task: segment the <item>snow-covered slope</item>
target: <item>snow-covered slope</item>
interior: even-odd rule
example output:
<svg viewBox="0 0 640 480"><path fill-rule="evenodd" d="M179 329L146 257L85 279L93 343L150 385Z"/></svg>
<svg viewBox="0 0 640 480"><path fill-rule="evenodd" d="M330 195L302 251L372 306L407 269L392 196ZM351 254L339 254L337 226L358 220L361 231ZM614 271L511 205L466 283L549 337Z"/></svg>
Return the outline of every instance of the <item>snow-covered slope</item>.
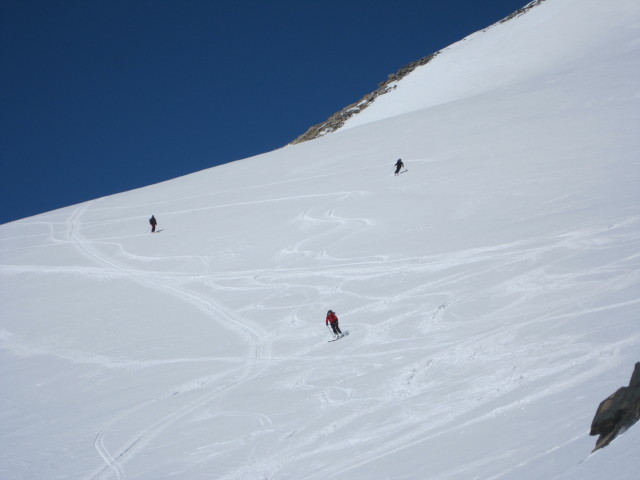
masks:
<svg viewBox="0 0 640 480"><path fill-rule="evenodd" d="M434 64L433 79L426 80L429 65L406 78L384 101L362 113L362 122L319 139L159 184L0 226L1 273L0 368L1 387L0 479L470 479L566 479L636 478L637 425L602 451L589 455L596 440L587 435L597 404L629 379L640 345L639 165L640 17L636 0L548 0L525 15L455 45ZM469 86L445 88L447 74L464 63L478 65L481 56L490 60L483 78L517 67L518 73L489 89L468 75ZM336 311L348 336L330 344L323 316L329 308ZM409 171L395 178L391 172L396 158L403 157ZM161 233L149 235L147 220L154 213ZM550 47L563 54L553 60L538 49ZM537 59L529 65L513 65L513 57ZM417 84L440 85L439 93Z"/></svg>

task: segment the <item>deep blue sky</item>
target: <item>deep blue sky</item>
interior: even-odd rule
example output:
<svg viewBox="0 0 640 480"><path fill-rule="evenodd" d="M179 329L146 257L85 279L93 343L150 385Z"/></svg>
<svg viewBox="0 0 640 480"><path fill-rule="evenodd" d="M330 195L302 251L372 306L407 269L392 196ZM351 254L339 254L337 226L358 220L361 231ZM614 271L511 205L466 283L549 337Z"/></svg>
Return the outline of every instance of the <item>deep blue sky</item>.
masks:
<svg viewBox="0 0 640 480"><path fill-rule="evenodd" d="M0 224L87 200L140 187L217 165L277 149L345 106L361 98L404 65L436 51L504 17L526 4L528 0L393 0L325 0L321 1L289 0L257 1L243 0L0 0L0 154L2 161L0 193Z"/></svg>

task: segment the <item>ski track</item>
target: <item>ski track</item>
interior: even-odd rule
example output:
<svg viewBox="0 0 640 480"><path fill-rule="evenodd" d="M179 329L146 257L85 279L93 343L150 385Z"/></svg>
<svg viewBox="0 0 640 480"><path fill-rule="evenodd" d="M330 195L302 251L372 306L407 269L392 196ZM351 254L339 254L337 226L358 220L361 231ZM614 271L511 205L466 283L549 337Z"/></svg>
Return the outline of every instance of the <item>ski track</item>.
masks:
<svg viewBox="0 0 640 480"><path fill-rule="evenodd" d="M239 372L239 376L222 387L198 396L195 400L188 401L175 412L164 417L137 434L112 454L104 444L105 429L118 422L126 421L126 418L148 405L148 402L135 406L108 422L98 433L94 442L94 447L106 465L88 478L98 480L107 471L113 471L119 480L126 480L121 464L132 458L137 452L156 436L172 424L222 395L230 389L259 375L261 371L259 360L267 355L269 346L264 344L263 339L267 337L262 330L245 322L240 322L210 299L170 284L167 278L150 278L149 272L142 272L122 265L105 256L80 234L82 226L81 217L92 203L88 203L73 211L66 224L65 237L74 244L82 255L105 266L111 271L117 272L149 288L159 289L169 293L203 311L225 328L230 328L244 338L249 348L249 353L244 362L244 366L232 372Z"/></svg>
<svg viewBox="0 0 640 480"><path fill-rule="evenodd" d="M107 468L111 469L115 474L118 480L125 480L126 478L125 474L123 470L119 464L115 461L108 451L104 445L103 434L101 430L97 435L94 442L94 446L97 451L107 465L106 469Z"/></svg>
<svg viewBox="0 0 640 480"><path fill-rule="evenodd" d="M331 466L317 473L304 477L310 479L343 476L358 467L380 459L383 455L389 455L477 423L489 420L495 416L507 411L520 408L530 403L538 401L567 389L574 385L585 382L609 369L610 365L605 366L597 362L602 353L584 351L588 347L578 347L573 361L567 363L559 359L555 367L538 369L539 374L531 374L528 382L551 376L561 378L566 374L571 380L557 383L552 387L536 394L520 397L493 410L488 414L478 417L473 412L477 409L468 410L457 416L445 415L437 428L416 429L408 433L395 432L396 440L376 449L365 449L366 453L350 457L348 462L338 460ZM463 251L454 262L449 258L445 263L450 267L461 263L494 262L493 268L499 270L503 269L513 262L527 261L540 258L544 254L569 247L576 242L584 243L595 232L577 232L566 240L539 249L529 250L525 248L513 251L512 259L495 264L496 258L505 258L504 251L499 251L503 246L475 250L475 256ZM451 342L462 351L451 358L454 364L461 358L474 358L469 353L485 338L490 345L499 334L499 330L474 337L468 340ZM549 315L544 320L552 320L562 317L577 317L586 313L603 311L631 305L637 302L614 303L605 306L559 315ZM560 277L561 283L571 283L584 276L588 276L603 269L611 269L621 262L636 256L631 256L567 277ZM304 448L315 443L313 438L293 446L294 451L288 451L288 457L304 459L307 455ZM344 426L357 419L385 408L385 406L362 409L358 413L342 419L339 425ZM445 310L463 299L455 297L441 305L432 313L432 321L441 318ZM618 351L621 347L632 348L640 339L633 337L610 347ZM510 279L503 284L493 288L503 289L506 285L522 285L520 280ZM511 394L520 386L515 382L511 388L505 388L501 396ZM459 282L464 279L470 279L474 274L463 276L456 275L449 283ZM538 320L533 319L519 326L519 331ZM556 262L552 261L541 268L543 273ZM331 404L331 397L326 391L323 395L324 400ZM342 270L336 276L350 277L349 272ZM568 371L579 371L585 369L584 373L568 375ZM479 255L486 252L494 252L496 256ZM476 294L479 298L488 293L480 291ZM461 423L460 417L469 417L470 419ZM509 307L517 306L522 301L519 300ZM493 396L486 401L495 401L497 397ZM340 444L331 450L340 451ZM278 464L278 459L271 458L272 462ZM533 295L544 293L533 290ZM440 357L439 362L445 361L446 357ZM410 378L416 372L415 368L411 373ZM566 308L560 304L559 309ZM567 260L566 255L561 261ZM527 245L523 242L520 247ZM538 272L533 270L534 276ZM553 284L548 288L555 288ZM527 290L523 284L522 289Z"/></svg>
<svg viewBox="0 0 640 480"><path fill-rule="evenodd" d="M603 351L589 352L587 347L577 346L573 361L567 363L560 357L554 367L532 368L527 383L548 377L559 378L570 377L570 381L555 382L555 386L535 394L519 397L479 417L475 413L488 401L495 402L500 397L511 395L519 389L521 380L501 387L501 394L488 396L471 409L454 416L443 411L440 420L427 427L404 432L401 425L392 436L396 439L379 448L364 448L365 452L350 457L348 461L338 460L320 472L304 477L308 479L342 477L358 467L378 460L383 457L463 429L476 423L487 421L499 414L525 406L585 382L611 368L597 363ZM350 280L366 278L393 272L390 265L398 271L441 272L471 264L491 265L491 270L500 271L523 262L539 262L547 254L565 250L571 251L576 244L592 243L595 249L601 242L592 239L605 230L581 231L561 236L536 249L527 246L540 243L538 239L469 250L439 258L425 257L387 262L358 261L354 258L331 267L335 283L342 284ZM546 279L554 279L547 272L551 267L570 258L565 254L559 259L545 262L519 278L510 278L501 284L491 286L485 291L474 292L473 297L482 297L489 294L491 290L504 290L514 286L517 291L530 291L530 297L577 282L580 278L611 269L635 256L619 259L570 276L558 276L558 284L535 290L535 283L527 286L528 279L541 275ZM388 406L380 406L360 409L358 413L345 416L338 423L332 422L323 430L288 447L286 455L274 455L264 462L265 468L261 471L257 464L248 470L255 474L270 475L275 465L286 464L286 458L304 459L311 456L308 450L318 439L363 417L384 410ZM437 356L439 363L457 364L462 358L473 359L479 344L492 345L501 334L502 328L439 347L441 352L446 352L447 348L456 347L456 354ZM281 280L296 278L301 279L306 276L305 269L280 270L276 269L262 274L263 281L269 278L274 286L288 287ZM586 313L610 310L637 303L633 300L570 313L548 315L543 319L550 321L563 317L577 317ZM431 313L431 322L438 323L448 308L472 297L448 294L449 298ZM352 388L342 399L335 394L341 390L324 390L319 399L328 404L355 401ZM484 273L480 267L478 273L456 273L439 278L438 285L457 284ZM417 371L423 367L419 366L411 370L406 380L407 386L391 387L392 395L411 396L411 383ZM633 347L640 339L633 337L610 347L616 350ZM246 478L247 466L223 478ZM525 300L518 299L505 306L504 310L515 309ZM417 292L411 291L396 297L391 301L403 301ZM519 325L518 330L522 330L540 320L532 319ZM375 309L375 303L368 303L366 310ZM335 445L331 451L340 451L340 445ZM388 302L388 297L381 297L380 303ZM397 353L406 352L406 348L400 348ZM567 308L561 304L555 310ZM359 357L350 353L349 358ZM423 262L415 265L416 260ZM325 357L315 356L318 360ZM379 356L374 353L371 358Z"/></svg>
<svg viewBox="0 0 640 480"><path fill-rule="evenodd" d="M479 403L474 408L455 415L448 414L441 417L439 421L432 423L425 427L413 427L406 432L402 426L397 428L393 435L388 435L389 440L383 445L375 447L367 447L366 452L350 456L349 461L338 460L325 470L302 477L306 480L313 480L347 474L351 471L369 463L378 461L382 458L458 431L463 431L468 426L489 420L507 411L520 408L534 402L568 389L577 384L587 381L595 375L607 371L611 366L597 363L599 352L585 354L582 358L565 365L559 365L556 370L542 370L540 377L558 375L564 371L575 370L575 367L587 367L587 370L574 376L571 381L557 384L553 387L518 399L512 402L504 403L499 407L483 415L478 416L475 411L482 411L483 403ZM339 423L343 426L363 415L368 415L379 410L384 410L386 406L382 405L366 409L343 420ZM619 343L625 345L632 346L637 344L638 338L631 338ZM499 396L511 395L512 390L507 390ZM486 400L494 402L496 397ZM297 454L304 456L304 450ZM336 445L336 449L340 450L340 445ZM464 421L465 416L470 419Z"/></svg>
<svg viewBox="0 0 640 480"><path fill-rule="evenodd" d="M110 471L120 480L127 479L123 466L156 437L181 419L222 397L233 388L257 378L274 362L316 362L338 360L347 353L319 354L318 349L324 342L302 348L294 357L271 356L272 338L259 327L237 317L241 310L229 312L210 297L187 288L195 282L217 291L244 289L271 291L248 309L269 310L270 302L281 299L284 292L307 290L306 297L315 298L327 292L321 287L306 287L303 281L324 276L331 278L332 294L352 295L365 305L343 313L348 316L386 309L397 303L438 296L443 299L424 314L418 328L424 333L456 327L455 317L448 313L453 307L500 292L527 292L502 305L496 312L503 316L524 302L548 290L574 284L600 271L613 271L638 259L635 254L595 266L592 270L554 277L549 271L557 264L571 258L565 254L554 260L552 253L560 251L570 252L588 245L597 250L605 243L598 236L638 221L638 217L623 219L614 226L564 233L544 241L538 238L459 251L454 253L405 258L329 257L330 244L319 250L312 245L324 243L325 232L283 249L279 268L204 274L200 272L171 273L136 269L116 261L101 252L95 245L115 245L123 258L133 261L152 261L156 259L129 255L118 242L88 241L82 235L82 218L91 202L73 211L64 226L64 239L57 238L53 226L49 226L50 241L57 243L71 243L85 257L102 267L1 266L3 274L31 272L65 274L107 278L127 278L148 288L160 290L202 311L216 322L238 334L249 348L245 358L197 358L160 361L133 362L140 367L174 362L227 361L241 364L228 372L227 379L207 379L174 389L166 395L132 406L104 423L94 439L94 448L104 463L88 479L98 480ZM582 374L573 374L572 380L533 395L516 398L480 417L473 415L483 404L517 391L521 383L504 384L501 393L479 391L475 406L456 415L444 409L433 413L439 418L424 427L398 425L385 446L364 449L347 460L338 460L320 471L302 478L312 479L346 475L357 468L398 452L487 420L500 413L518 408L588 380L603 371L597 361L602 352L585 353L578 345L571 363L558 360L555 365L532 369L527 382L547 377L561 377L580 368L586 369ZM504 355L493 344L505 329L497 326L482 333L440 344L436 350L428 345L415 347L399 346L396 351L401 354L412 348L425 351L429 358L419 365L406 366L395 384L388 385L388 396L347 415L317 431L294 432L286 453L278 452L262 460L249 458L250 463L225 475L225 479L275 475L289 458L306 459L318 453L312 446L353 422L384 411L399 398L410 400L424 391L415 377L426 368L456 367L478 355ZM196 398L186 400L180 408L135 432L118 448L104 445L109 429L126 421L151 404L187 392L196 393ZM394 351L393 342L410 341L411 336L391 327L400 319L393 316L378 325L353 324L363 331L358 344L383 346L381 352L348 352L348 358L376 360ZM392 276L396 274L421 274L426 276L424 284L394 296L356 293L350 290L349 282ZM298 218L311 224L326 224L345 235L357 233L371 224L367 219L341 217L335 214L335 208L324 205L317 209L320 215L307 210ZM507 330L514 334L541 320L550 322L587 313L601 312L640 303L640 300L588 307L568 313L562 303L551 307L539 318L519 323L517 330ZM483 290L454 295L455 286L480 283L477 278L490 272L503 272L524 262L536 266L518 277L507 276L502 283L489 285ZM335 386L320 391L318 401L330 406L362 401L355 389ZM94 363L117 368L129 366L131 362L78 352L48 351L73 361ZM288 267L286 256L312 256L326 265L303 267ZM8 331L2 334L3 346L36 354L44 350L17 342ZM218 416L251 416L274 429L271 418L257 412L218 412ZM617 277L599 287L602 292L619 290L621 280ZM630 338L610 347L614 351L636 345L640 339ZM295 309L300 306L280 304L275 309ZM293 387L317 389L312 385L302 383ZM626 278L630 284L638 280L637 275ZM315 420L322 421L326 413L320 412ZM626 238L630 245L638 238Z"/></svg>

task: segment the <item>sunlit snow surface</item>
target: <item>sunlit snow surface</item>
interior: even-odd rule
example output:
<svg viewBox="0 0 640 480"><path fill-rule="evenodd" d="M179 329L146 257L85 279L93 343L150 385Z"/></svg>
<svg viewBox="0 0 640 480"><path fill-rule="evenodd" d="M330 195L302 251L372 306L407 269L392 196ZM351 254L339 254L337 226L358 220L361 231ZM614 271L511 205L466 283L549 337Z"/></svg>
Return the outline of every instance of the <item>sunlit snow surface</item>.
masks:
<svg viewBox="0 0 640 480"><path fill-rule="evenodd" d="M0 478L5 479L512 479L636 479L638 425L595 454L588 427L600 401L628 382L635 362L640 360L640 166L640 17L638 1L548 0L521 17L493 27L447 49L433 63L417 70L345 128L320 139L159 184L0 226L0 386ZM323 318L331 307L349 334L333 344ZM394 178L393 163L402 157L409 171ZM159 233L149 234L148 217L156 215Z"/></svg>

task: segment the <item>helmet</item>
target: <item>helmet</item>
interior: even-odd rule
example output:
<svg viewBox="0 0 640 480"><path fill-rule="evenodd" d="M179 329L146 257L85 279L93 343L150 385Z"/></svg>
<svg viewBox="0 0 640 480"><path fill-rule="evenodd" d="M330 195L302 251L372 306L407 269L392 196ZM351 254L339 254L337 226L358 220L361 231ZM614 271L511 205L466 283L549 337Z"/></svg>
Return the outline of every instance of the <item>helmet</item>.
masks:
<svg viewBox="0 0 640 480"><path fill-rule="evenodd" d="M331 310L328 310L327 315L335 313Z"/></svg>

